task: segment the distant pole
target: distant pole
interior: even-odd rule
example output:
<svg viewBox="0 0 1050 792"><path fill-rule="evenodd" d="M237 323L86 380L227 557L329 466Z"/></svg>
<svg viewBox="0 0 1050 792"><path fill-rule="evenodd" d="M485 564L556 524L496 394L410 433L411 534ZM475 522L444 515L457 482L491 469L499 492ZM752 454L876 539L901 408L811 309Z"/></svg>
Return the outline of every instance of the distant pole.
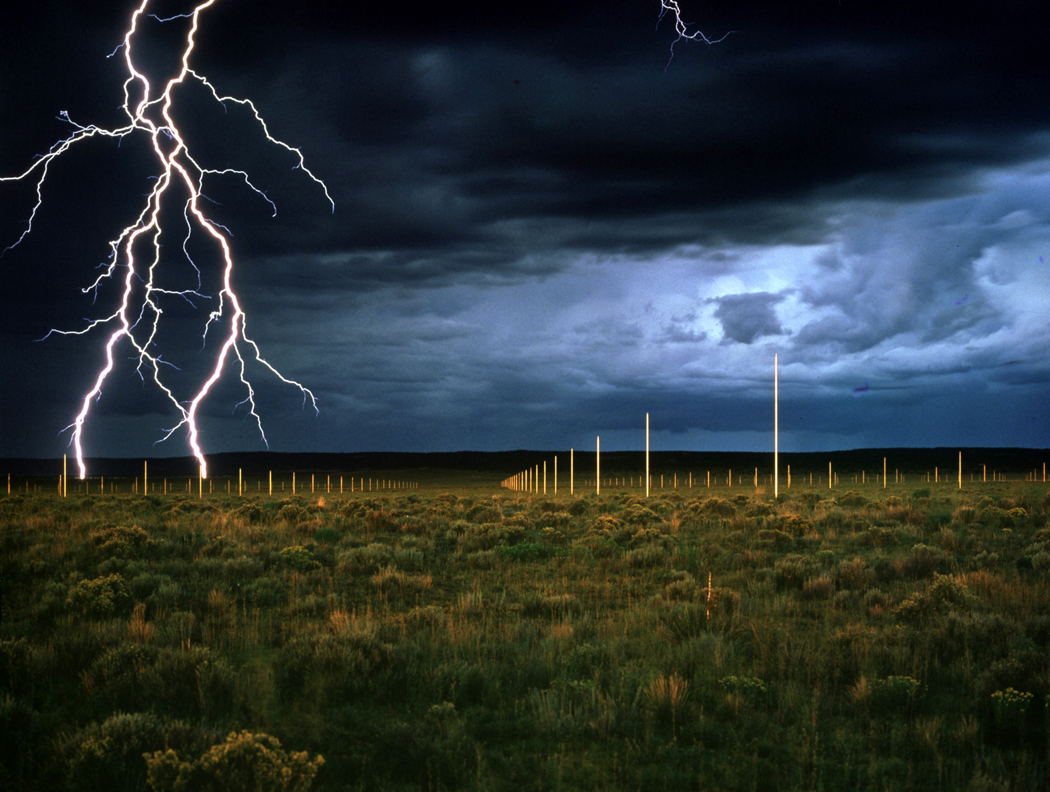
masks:
<svg viewBox="0 0 1050 792"><path fill-rule="evenodd" d="M570 495L574 494L574 450L570 448Z"/></svg>
<svg viewBox="0 0 1050 792"><path fill-rule="evenodd" d="M67 455L63 453L63 463L62 486L62 496L65 498L67 495Z"/></svg>
<svg viewBox="0 0 1050 792"><path fill-rule="evenodd" d="M600 436L596 438L596 494L600 494Z"/></svg>
<svg viewBox="0 0 1050 792"><path fill-rule="evenodd" d="M554 459L554 493L556 496L557 492L558 475L557 468L557 457L555 454Z"/></svg>
<svg viewBox="0 0 1050 792"><path fill-rule="evenodd" d="M543 465L543 494L546 495L547 491L547 464L545 459Z"/></svg>
<svg viewBox="0 0 1050 792"><path fill-rule="evenodd" d="M645 458L646 496L648 499L650 491L650 449L649 418L649 414L646 412L646 454Z"/></svg>
<svg viewBox="0 0 1050 792"><path fill-rule="evenodd" d="M959 462L958 467L958 487L961 491L962 487L962 453L960 450L958 457Z"/></svg>
<svg viewBox="0 0 1050 792"><path fill-rule="evenodd" d="M830 460L829 463L829 490L832 489L832 464Z"/></svg>
<svg viewBox="0 0 1050 792"><path fill-rule="evenodd" d="M884 489L886 489L887 483L887 462L886 457L884 457L883 472L883 479Z"/></svg>
<svg viewBox="0 0 1050 792"><path fill-rule="evenodd" d="M269 484L269 496L272 496L273 492L272 471L271 469L269 472L268 478Z"/></svg>
<svg viewBox="0 0 1050 792"><path fill-rule="evenodd" d="M775 448L774 453L774 497L778 498L779 471L778 460L779 444L779 423L778 388L778 354L775 352L774 365L774 444Z"/></svg>
<svg viewBox="0 0 1050 792"><path fill-rule="evenodd" d="M148 486L148 481L147 477L148 469L148 460L144 460L143 489L143 494L145 495L149 493Z"/></svg>
<svg viewBox="0 0 1050 792"><path fill-rule="evenodd" d="M243 496L244 489L243 488L243 479L242 470L240 467L238 470L238 497Z"/></svg>

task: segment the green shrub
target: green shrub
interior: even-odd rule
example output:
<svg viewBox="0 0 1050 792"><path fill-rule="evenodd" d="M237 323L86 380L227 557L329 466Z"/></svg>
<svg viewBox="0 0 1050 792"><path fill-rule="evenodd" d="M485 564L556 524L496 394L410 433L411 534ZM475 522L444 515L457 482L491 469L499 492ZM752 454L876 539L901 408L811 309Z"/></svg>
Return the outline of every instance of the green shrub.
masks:
<svg viewBox="0 0 1050 792"><path fill-rule="evenodd" d="M259 607L267 607L279 605L285 601L286 595L286 588L283 581L274 577L260 577L251 582L242 589L244 600Z"/></svg>
<svg viewBox="0 0 1050 792"><path fill-rule="evenodd" d="M576 596L568 594L541 594L533 593L525 596L522 601L522 612L525 617L540 617L554 619L564 618L582 612L582 605Z"/></svg>
<svg viewBox="0 0 1050 792"><path fill-rule="evenodd" d="M230 583L238 583L253 580L263 574L264 568L261 560L252 556L242 556L224 561L222 568L222 578Z"/></svg>
<svg viewBox="0 0 1050 792"><path fill-rule="evenodd" d="M667 642L681 643L706 633L708 626L707 609L705 605L692 603L677 603L662 615L656 633Z"/></svg>
<svg viewBox="0 0 1050 792"><path fill-rule="evenodd" d="M914 707L922 692L922 686L917 680L910 676L891 676L884 679L875 680L871 686L870 697L872 711L888 714L892 714L909 711Z"/></svg>
<svg viewBox="0 0 1050 792"><path fill-rule="evenodd" d="M380 697L402 689L406 670L393 646L383 642L370 631L355 630L336 635L322 634L298 636L281 648L274 665L275 682L280 693L289 701L305 694L323 702L330 699L333 703L345 698Z"/></svg>
<svg viewBox="0 0 1050 792"><path fill-rule="evenodd" d="M628 566L638 568L652 568L666 563L670 560L670 556L667 550L662 546L658 544L648 544L629 551L625 556L625 561Z"/></svg>
<svg viewBox="0 0 1050 792"><path fill-rule="evenodd" d="M801 595L803 599L822 600L829 600L834 592L834 584L831 578L825 575L814 579L806 580L803 585Z"/></svg>
<svg viewBox="0 0 1050 792"><path fill-rule="evenodd" d="M261 524L265 522L267 516L265 511L255 501L249 501L244 503L235 510L234 514L246 523L253 525Z"/></svg>
<svg viewBox="0 0 1050 792"><path fill-rule="evenodd" d="M763 529L758 531L757 538L760 543L771 545L780 549L791 546L794 542L794 537L789 533L779 530Z"/></svg>
<svg viewBox="0 0 1050 792"><path fill-rule="evenodd" d="M905 600L894 611L895 616L902 622L917 626L926 624L935 617L945 614L950 609L964 609L969 607L974 599L965 586L951 576L934 574L934 578L924 591Z"/></svg>
<svg viewBox="0 0 1050 792"><path fill-rule="evenodd" d="M277 518L291 526L296 526L306 521L310 518L310 514L308 510L299 504L291 503L287 503L278 510Z"/></svg>
<svg viewBox="0 0 1050 792"><path fill-rule="evenodd" d="M373 533L384 532L388 533L397 531L400 524L395 515L381 508L368 513L364 518L365 526L368 531Z"/></svg>
<svg viewBox="0 0 1050 792"><path fill-rule="evenodd" d="M774 585L777 590L801 590L804 582L810 572L810 564L804 557L793 555L776 562L774 569Z"/></svg>
<svg viewBox="0 0 1050 792"><path fill-rule="evenodd" d="M182 760L174 749L146 754L149 785L154 792L308 792L325 759L319 754L312 761L306 752L287 753L277 739L266 734L244 731L230 733L225 743L214 746L196 760Z"/></svg>
<svg viewBox="0 0 1050 792"><path fill-rule="evenodd" d="M321 567L320 563L314 559L313 555L307 550L301 546L292 546L284 548L280 551L279 556L283 564L289 568L302 572L310 571Z"/></svg>
<svg viewBox="0 0 1050 792"><path fill-rule="evenodd" d="M839 505L849 508L858 508L868 505L868 498L855 491L846 491L836 498Z"/></svg>
<svg viewBox="0 0 1050 792"><path fill-rule="evenodd" d="M151 708L179 717L199 717L210 712L225 712L232 701L234 684L232 671L225 661L215 657L207 647L195 646L165 649L134 643L121 643L101 655L82 675L84 687L99 696L113 710L143 710Z"/></svg>
<svg viewBox="0 0 1050 792"><path fill-rule="evenodd" d="M313 537L314 541L319 544L327 544L334 545L339 543L343 538L343 534L337 529L329 526L325 526L318 529L314 532Z"/></svg>
<svg viewBox="0 0 1050 792"><path fill-rule="evenodd" d="M92 723L78 730L60 742L58 752L64 764L69 785L72 789L113 790L120 792L139 792L147 789L147 768L144 753L171 747L181 750L198 742L199 736L183 722L164 720L151 713L118 713L109 717L101 723Z"/></svg>
<svg viewBox="0 0 1050 792"><path fill-rule="evenodd" d="M736 507L732 502L718 497L710 497L703 501L701 508L703 512L712 515L726 517L730 517L736 514Z"/></svg>
<svg viewBox="0 0 1050 792"><path fill-rule="evenodd" d="M101 618L123 614L129 609L131 600L124 580L120 575L112 574L89 580L81 580L71 588L66 601L67 607L75 613L88 617Z"/></svg>
<svg viewBox="0 0 1050 792"><path fill-rule="evenodd" d="M130 527L117 527L98 530L92 532L92 539L103 558L122 558L126 559L138 556L147 551L155 544L147 532L137 525Z"/></svg>

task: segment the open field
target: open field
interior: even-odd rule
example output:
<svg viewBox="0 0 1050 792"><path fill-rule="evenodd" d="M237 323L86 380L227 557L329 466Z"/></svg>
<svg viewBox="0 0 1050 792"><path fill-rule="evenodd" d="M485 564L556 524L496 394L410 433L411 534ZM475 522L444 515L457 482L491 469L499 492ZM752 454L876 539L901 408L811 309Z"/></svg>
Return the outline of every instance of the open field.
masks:
<svg viewBox="0 0 1050 792"><path fill-rule="evenodd" d="M167 494L74 494L62 499L52 477L40 491L0 496L2 623L0 627L0 785L5 789L344 789L1035 790L1048 785L1050 667L1050 488L1040 481L965 483L921 482L917 471L883 489L858 470L834 486L781 481L781 498L744 468L743 485L693 486L654 488L607 486L569 494L561 467L558 496L507 491L478 475L432 477L416 489L366 492L301 491L200 494L185 478ZM376 471L372 478L413 480L405 471Z"/></svg>

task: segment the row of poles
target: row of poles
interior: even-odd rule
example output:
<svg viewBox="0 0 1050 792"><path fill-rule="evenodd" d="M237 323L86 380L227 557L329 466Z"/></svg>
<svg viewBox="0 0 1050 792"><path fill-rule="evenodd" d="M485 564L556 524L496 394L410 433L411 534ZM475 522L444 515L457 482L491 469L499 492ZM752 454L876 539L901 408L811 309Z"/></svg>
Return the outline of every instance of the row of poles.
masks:
<svg viewBox="0 0 1050 792"><path fill-rule="evenodd" d="M540 464L533 466L503 480L500 485L511 490L539 493L541 480L543 494L547 492L547 464L545 460L542 464L542 480L540 476ZM774 468L772 477L775 499L779 494L779 399L778 354L774 355ZM650 472L650 417L645 414L645 495L649 498L652 479ZM601 493L600 436L596 436L595 487L596 495ZM570 494L574 494L574 450L570 448ZM963 489L963 468L962 451L958 455L958 489ZM828 464L829 490L838 480L838 475L834 473L830 460ZM884 456L882 478L883 488L888 487L887 460ZM558 490L557 455L554 459L554 495ZM987 466L982 464L982 481L987 481ZM933 479L939 483L939 468L934 468ZM1042 479L1046 483L1046 463L1043 462ZM787 472L788 488L791 484L791 473L788 465ZM1006 480L993 471L993 480ZM728 475L728 485L732 487L732 470ZM904 481L895 469L895 481ZM755 486L758 487L758 468L755 472ZM1033 470L1030 480L1035 481L1037 476ZM707 475L707 486L710 487L710 471ZM692 485L692 476L690 472L690 488ZM812 485L812 473L809 481Z"/></svg>
<svg viewBox="0 0 1050 792"><path fill-rule="evenodd" d="M349 477L349 489L344 488L344 476L340 475L338 479L338 493L351 492L381 491L415 489L419 486L418 482L413 482L389 479L354 477ZM63 470L58 482L58 492L63 498L68 496L68 480L67 457L63 454ZM236 495L242 496L248 493L249 489L243 475L243 469L238 469ZM143 462L143 493L149 493L148 460ZM292 495L305 490L305 484L297 484L296 473L292 471L291 486ZM333 492L332 476L328 473L324 487L324 492L329 493ZM317 491L316 474L310 474L310 493L314 495ZM268 493L271 497L274 491L273 472L268 471ZM205 478L197 476L199 497L203 498ZM162 494L169 494L168 479L162 478ZM105 493L105 479L101 477L99 483L99 494ZM193 477L187 477L187 493L192 491ZM139 493L137 476L132 485L132 493ZM208 494L213 494L213 479L208 478ZM231 481L227 479L227 494L232 493ZM8 494L11 494L11 476L8 475ZM261 480L257 480L257 491L261 491ZM284 491L284 482L280 482L281 491ZM115 491L111 483L111 494ZM154 492L157 485L154 481Z"/></svg>

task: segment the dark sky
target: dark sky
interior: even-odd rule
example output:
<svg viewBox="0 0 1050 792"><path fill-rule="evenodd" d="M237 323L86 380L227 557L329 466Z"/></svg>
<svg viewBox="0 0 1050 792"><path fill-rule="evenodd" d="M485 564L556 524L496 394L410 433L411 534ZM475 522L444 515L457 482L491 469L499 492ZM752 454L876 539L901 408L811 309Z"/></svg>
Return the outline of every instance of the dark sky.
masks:
<svg viewBox="0 0 1050 792"><path fill-rule="evenodd" d="M685 21L721 43L679 41L658 0L397 4L274 3L221 0L203 13L191 66L223 95L253 100L273 136L301 150L307 168L326 185L336 209L289 151L271 143L244 105L218 103L198 81L175 90L172 117L204 175L202 208L228 240L235 260L232 285L246 312L246 332L277 371L311 389L320 412L240 346L261 426L273 451L419 451L592 448L597 434L606 450L643 448L645 414L650 412L654 449L771 450L774 353L779 355L781 451L900 446L1050 446L1050 75L1044 2L679 1ZM144 132L82 140L51 162L31 234L3 255L0 300L0 456L59 456L100 368L113 321L80 335L47 335L49 329L78 331L117 312L128 269L122 253L112 278L85 292L105 271L110 242L139 217L161 171ZM0 23L0 176L17 176L78 126L124 126L124 34L133 4L42 0ZM186 244L185 195L166 202L157 261L146 243L137 247L134 299L142 298L151 262L157 314L130 307L135 337L157 360L161 379L185 410L219 351L232 311L207 324L220 304L221 261L209 236L197 227ZM84 450L91 456L186 455L185 426L155 446L182 417L125 340L83 427ZM234 357L200 410L201 445L206 452L265 449ZM154 82L173 73L188 21L146 21L132 45L136 63ZM36 204L36 171L21 181L0 181L0 248L18 241ZM170 0L148 6L165 18L193 7Z"/></svg>

